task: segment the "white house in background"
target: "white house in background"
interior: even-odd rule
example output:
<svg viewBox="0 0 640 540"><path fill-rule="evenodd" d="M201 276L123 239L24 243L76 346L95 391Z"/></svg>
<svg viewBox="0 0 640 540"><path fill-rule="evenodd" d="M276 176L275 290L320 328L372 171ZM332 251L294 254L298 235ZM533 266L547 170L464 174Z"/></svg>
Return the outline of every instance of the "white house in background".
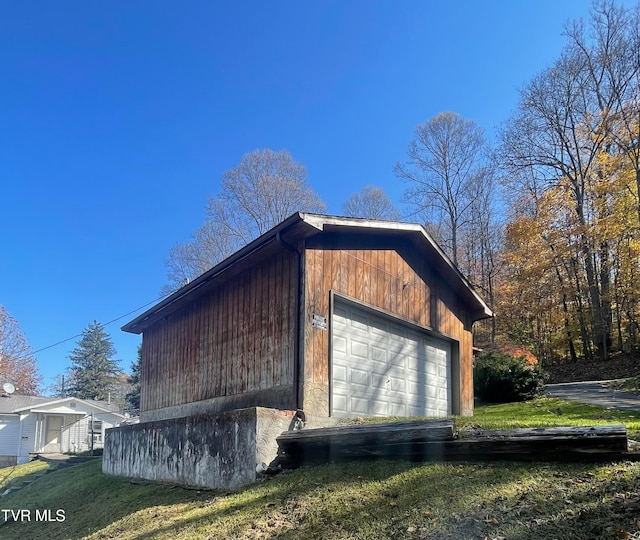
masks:
<svg viewBox="0 0 640 540"><path fill-rule="evenodd" d="M119 413L117 406L104 401L83 400L76 398L58 398L31 396L11 395L0 395L0 467L29 462L29 454L38 453L56 453L81 452L91 449L91 437L93 437L94 449L103 447L105 429L119 425L126 417Z"/></svg>

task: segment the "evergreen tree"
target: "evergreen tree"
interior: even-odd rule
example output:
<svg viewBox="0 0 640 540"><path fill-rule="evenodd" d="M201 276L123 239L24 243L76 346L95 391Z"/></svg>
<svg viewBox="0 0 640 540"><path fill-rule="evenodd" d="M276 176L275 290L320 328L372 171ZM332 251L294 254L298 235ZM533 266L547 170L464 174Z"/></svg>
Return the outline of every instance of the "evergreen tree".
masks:
<svg viewBox="0 0 640 540"><path fill-rule="evenodd" d="M131 364L131 374L128 378L128 384L131 385L131 391L126 394L126 404L128 409L139 411L140 407L140 401L141 385L140 381L141 365L141 346L139 346L137 352L137 360Z"/></svg>
<svg viewBox="0 0 640 540"><path fill-rule="evenodd" d="M117 378L120 372L117 362L114 358L116 351L110 337L99 323L95 321L83 331L81 339L77 342L77 346L69 356L72 365L69 369L70 380L69 395L82 399L91 399L106 400L117 382Z"/></svg>

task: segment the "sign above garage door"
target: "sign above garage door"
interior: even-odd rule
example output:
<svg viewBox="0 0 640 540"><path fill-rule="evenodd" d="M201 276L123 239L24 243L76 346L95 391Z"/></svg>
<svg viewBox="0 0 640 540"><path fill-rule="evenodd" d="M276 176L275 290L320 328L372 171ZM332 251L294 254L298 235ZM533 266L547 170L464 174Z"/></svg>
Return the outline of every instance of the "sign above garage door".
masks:
<svg viewBox="0 0 640 540"><path fill-rule="evenodd" d="M434 337L427 331L398 319L377 313L365 307L335 296L331 328L332 352L331 399L332 415L342 417L371 416L445 416L451 414L451 344L445 340Z"/></svg>

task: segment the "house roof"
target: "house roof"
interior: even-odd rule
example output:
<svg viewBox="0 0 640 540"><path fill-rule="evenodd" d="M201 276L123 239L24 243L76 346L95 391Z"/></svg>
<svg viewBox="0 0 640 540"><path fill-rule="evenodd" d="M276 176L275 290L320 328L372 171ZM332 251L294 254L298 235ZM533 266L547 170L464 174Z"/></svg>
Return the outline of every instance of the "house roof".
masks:
<svg viewBox="0 0 640 540"><path fill-rule="evenodd" d="M33 410L38 410L67 402L74 401L96 410L120 416L116 405L105 401L89 400L83 400L76 398L56 398L37 396L15 395L4 395L0 396L0 414L13 414Z"/></svg>
<svg viewBox="0 0 640 540"><path fill-rule="evenodd" d="M17 395L13 394L11 395L4 395L0 396L0 414L9 414L14 413L17 409L21 409L34 406L51 401L51 398L34 396Z"/></svg>
<svg viewBox="0 0 640 540"><path fill-rule="evenodd" d="M421 224L323 215L306 213L296 213L291 216L203 274L169 296L122 327L122 330L133 333L141 333L157 321L198 297L200 293L226 278L228 270L233 270L234 274L254 264L257 253L265 253L278 248L282 240L289 244L324 232L340 232L362 234L375 234L396 235L413 239L415 244L426 254L437 269L447 280L459 296L465 301L474 320L493 317L492 311L476 292L468 281Z"/></svg>

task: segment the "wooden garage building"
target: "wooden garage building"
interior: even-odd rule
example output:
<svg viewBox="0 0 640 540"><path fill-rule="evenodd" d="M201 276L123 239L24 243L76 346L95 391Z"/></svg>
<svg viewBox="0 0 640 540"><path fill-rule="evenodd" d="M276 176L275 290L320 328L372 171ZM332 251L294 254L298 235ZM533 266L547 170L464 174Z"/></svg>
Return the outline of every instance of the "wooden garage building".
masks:
<svg viewBox="0 0 640 540"><path fill-rule="evenodd" d="M421 225L297 213L123 327L128 332L143 334L141 420L145 422L256 406L288 410L302 410L309 416L441 416L449 414L473 414L472 324L493 313Z"/></svg>

